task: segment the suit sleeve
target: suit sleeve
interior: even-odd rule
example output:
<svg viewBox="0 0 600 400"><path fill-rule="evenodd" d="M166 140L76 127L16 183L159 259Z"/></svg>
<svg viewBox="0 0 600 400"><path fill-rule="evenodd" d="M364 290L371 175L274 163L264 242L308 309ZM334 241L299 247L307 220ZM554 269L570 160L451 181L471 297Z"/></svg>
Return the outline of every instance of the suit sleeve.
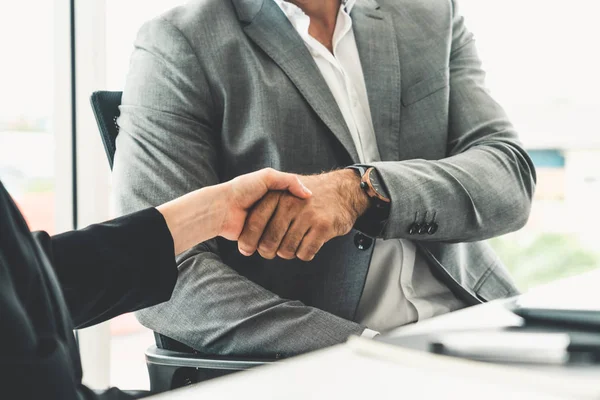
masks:
<svg viewBox="0 0 600 400"><path fill-rule="evenodd" d="M94 225L82 230L64 233L50 238L46 233L35 233L36 238L49 257L59 281L76 328L83 328L103 322L121 314L134 311L166 301L170 298L177 276L174 253L173 240L162 215L154 208L142 211L101 224Z"/></svg>
<svg viewBox="0 0 600 400"><path fill-rule="evenodd" d="M120 213L126 213L165 202L196 189L220 183L218 171L219 163L219 113L215 108L210 87L200 60L180 31L166 20L158 19L145 24L137 38L121 106L120 130L113 173L116 203ZM271 357L292 355L343 342L352 334L360 334L364 328L354 323L296 301L283 299L240 275L222 261L217 243L213 240L197 246L178 258L179 278L171 301L138 313L140 322L153 330L201 351L216 354L250 355Z"/></svg>
<svg viewBox="0 0 600 400"><path fill-rule="evenodd" d="M457 11L453 2L452 41L449 64L450 74L449 122L447 158L435 161L415 160L373 163L384 181L392 199L390 218L383 235L385 239L402 238L430 241L462 242L482 240L520 229L528 219L535 186L536 175L532 162L521 146L517 134L500 105L491 97L485 86L485 74L481 67L473 36L465 27L463 18ZM433 221L434 217L439 228L434 235L409 235L409 228L415 220Z"/></svg>

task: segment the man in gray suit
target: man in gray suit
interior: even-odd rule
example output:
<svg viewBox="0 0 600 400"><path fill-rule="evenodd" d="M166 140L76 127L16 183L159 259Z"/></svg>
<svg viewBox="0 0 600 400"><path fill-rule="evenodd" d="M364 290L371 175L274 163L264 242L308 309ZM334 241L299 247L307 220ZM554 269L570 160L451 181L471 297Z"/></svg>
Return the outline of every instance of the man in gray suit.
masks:
<svg viewBox="0 0 600 400"><path fill-rule="evenodd" d="M367 335L485 301L518 294L504 266L483 240L521 228L528 217L535 184L535 170L506 115L484 87L484 76L472 35L468 32L454 0L195 0L145 24L138 36L123 97L114 173L117 203L122 213L161 203L198 188L215 184L264 167L297 173L314 194L308 202L277 193L266 196L249 217L238 244L221 239L204 243L178 258L180 277L171 301L139 313L139 320L153 330L207 353L279 357L292 355L343 342L350 334Z"/></svg>

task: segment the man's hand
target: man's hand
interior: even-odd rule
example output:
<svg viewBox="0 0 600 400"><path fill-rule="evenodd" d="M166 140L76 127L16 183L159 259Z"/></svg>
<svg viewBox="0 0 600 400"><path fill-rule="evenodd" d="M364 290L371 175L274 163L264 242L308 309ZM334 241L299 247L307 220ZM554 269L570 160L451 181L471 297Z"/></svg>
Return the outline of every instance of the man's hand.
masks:
<svg viewBox="0 0 600 400"><path fill-rule="evenodd" d="M370 200L361 188L359 176L353 170L340 170L325 174L301 177L302 182L312 191L313 195L310 199L300 199L284 192L274 192L267 195L251 211L238 241L239 250L243 254L249 256L257 250L262 257L272 260L277 255L285 259L298 258L305 261L311 261L324 244L333 238L347 234L352 228L358 218L367 210Z"/></svg>

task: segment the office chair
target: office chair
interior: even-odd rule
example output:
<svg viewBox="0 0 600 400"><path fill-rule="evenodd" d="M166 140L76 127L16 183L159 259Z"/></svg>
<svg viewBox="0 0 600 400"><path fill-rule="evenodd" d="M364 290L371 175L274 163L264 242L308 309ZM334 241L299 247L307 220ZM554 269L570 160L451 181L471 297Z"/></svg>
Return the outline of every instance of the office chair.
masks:
<svg viewBox="0 0 600 400"><path fill-rule="evenodd" d="M148 348L145 354L150 379L151 393L158 393L232 373L272 362L274 360L241 359L228 357L203 355L186 345L154 332L156 345ZM122 92L97 91L93 93L90 100L102 139L111 170L112 170L116 148L116 141L119 131L117 120L120 114L119 107L121 103Z"/></svg>

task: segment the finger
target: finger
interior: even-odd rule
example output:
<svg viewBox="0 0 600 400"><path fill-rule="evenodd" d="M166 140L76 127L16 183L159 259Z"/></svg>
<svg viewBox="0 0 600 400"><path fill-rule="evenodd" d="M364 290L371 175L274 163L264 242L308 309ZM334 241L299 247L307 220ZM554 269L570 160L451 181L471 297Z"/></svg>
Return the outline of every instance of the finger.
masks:
<svg viewBox="0 0 600 400"><path fill-rule="evenodd" d="M294 202L289 202L290 196L287 201L282 198L279 203L276 211L267 226L258 244L258 252L263 258L272 259L275 257L283 239L288 231L296 214Z"/></svg>
<svg viewBox="0 0 600 400"><path fill-rule="evenodd" d="M232 197L236 205L243 209L247 209L251 207L270 191L288 191L295 196L301 198L305 199L311 196L312 192L304 186L297 175L280 172L270 168L266 168L261 170L243 175L238 176L228 183L232 188Z"/></svg>
<svg viewBox="0 0 600 400"><path fill-rule="evenodd" d="M268 189L271 190L286 190L295 196L304 199L309 198L313 193L305 186L297 175L282 172L272 169L266 169L261 171L264 175L264 179Z"/></svg>
<svg viewBox="0 0 600 400"><path fill-rule="evenodd" d="M248 256L254 254L265 229L274 212L276 211L279 200L282 193L280 192L271 192L264 197L250 212L246 220L243 230L238 239L238 248L241 254Z"/></svg>
<svg viewBox="0 0 600 400"><path fill-rule="evenodd" d="M316 255L320 250L326 241L318 230L314 229L310 229L308 233L304 237L302 241L296 254L298 258L304 261L312 261Z"/></svg>
<svg viewBox="0 0 600 400"><path fill-rule="evenodd" d="M277 253L278 256L284 259L290 260L296 258L296 254L304 237L310 228L310 224L303 219L297 217L293 222L282 240Z"/></svg>

